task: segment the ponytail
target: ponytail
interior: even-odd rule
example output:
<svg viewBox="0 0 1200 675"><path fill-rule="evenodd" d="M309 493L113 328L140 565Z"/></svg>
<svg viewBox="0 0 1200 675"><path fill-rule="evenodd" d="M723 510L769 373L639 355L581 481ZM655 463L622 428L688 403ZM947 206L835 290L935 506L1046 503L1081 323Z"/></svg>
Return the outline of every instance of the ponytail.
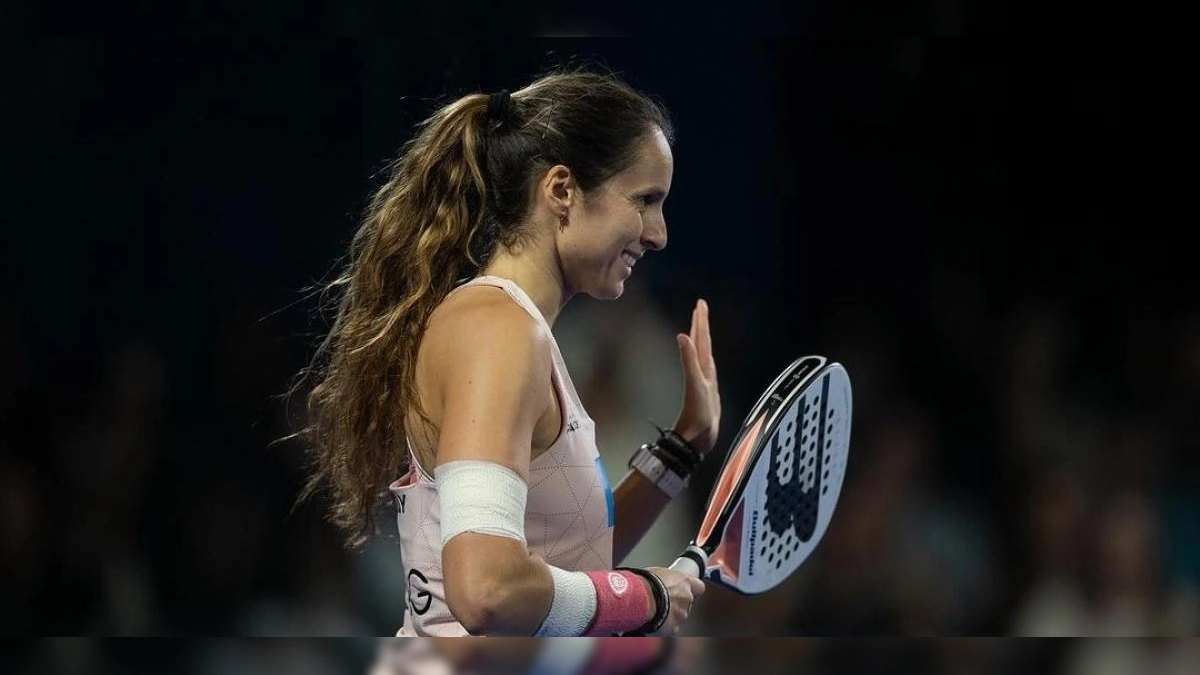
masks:
<svg viewBox="0 0 1200 675"><path fill-rule="evenodd" d="M349 261L343 273L330 284L330 289L341 294L333 327L318 349L313 369L321 369L321 380L308 395L308 436L316 451L310 454L310 476L300 495L300 502L325 488L331 499L330 521L351 532L348 543L358 546L374 531L374 513L390 481L408 470L406 411L410 406L422 421L430 423L415 393L415 366L420 340L432 311L451 290L456 279L479 268L481 260L471 244L478 238L485 216L486 194L483 159L487 96L473 95L459 99L424 122L418 135L404 146L385 184L375 193L350 248Z"/></svg>

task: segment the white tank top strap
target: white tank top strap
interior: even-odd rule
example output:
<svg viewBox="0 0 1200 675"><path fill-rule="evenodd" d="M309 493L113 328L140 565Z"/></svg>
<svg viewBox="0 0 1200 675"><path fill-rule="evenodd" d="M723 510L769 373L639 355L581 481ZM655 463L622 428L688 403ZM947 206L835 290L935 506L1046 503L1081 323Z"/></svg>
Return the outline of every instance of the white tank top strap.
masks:
<svg viewBox="0 0 1200 675"><path fill-rule="evenodd" d="M525 291L514 281L500 277L483 275L475 277L451 290L447 297L465 288L475 286L489 286L498 287L505 291L514 301L524 309L544 327L548 330L551 330L543 315Z"/></svg>

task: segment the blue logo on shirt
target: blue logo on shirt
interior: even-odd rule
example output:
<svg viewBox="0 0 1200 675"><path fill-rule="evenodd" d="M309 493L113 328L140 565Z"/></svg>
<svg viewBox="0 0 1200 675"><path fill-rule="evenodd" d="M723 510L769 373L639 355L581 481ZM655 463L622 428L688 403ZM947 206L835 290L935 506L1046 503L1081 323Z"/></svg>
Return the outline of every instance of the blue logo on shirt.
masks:
<svg viewBox="0 0 1200 675"><path fill-rule="evenodd" d="M607 475L600 457L597 457L595 461L596 467L603 485L605 494L608 517L608 527L615 527L615 507L613 493Z"/></svg>

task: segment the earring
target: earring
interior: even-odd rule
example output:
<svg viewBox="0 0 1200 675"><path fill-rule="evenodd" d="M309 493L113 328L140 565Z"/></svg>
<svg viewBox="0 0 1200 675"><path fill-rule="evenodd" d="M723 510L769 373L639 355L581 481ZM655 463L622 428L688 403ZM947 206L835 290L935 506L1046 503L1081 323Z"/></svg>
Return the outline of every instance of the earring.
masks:
<svg viewBox="0 0 1200 675"><path fill-rule="evenodd" d="M563 231L568 224L568 211L563 211L559 216L559 230Z"/></svg>

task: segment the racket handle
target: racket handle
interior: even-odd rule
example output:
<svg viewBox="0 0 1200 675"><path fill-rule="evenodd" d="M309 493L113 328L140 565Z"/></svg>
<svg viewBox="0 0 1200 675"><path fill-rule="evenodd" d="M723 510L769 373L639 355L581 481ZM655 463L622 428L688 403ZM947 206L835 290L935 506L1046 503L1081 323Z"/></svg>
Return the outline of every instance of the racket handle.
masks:
<svg viewBox="0 0 1200 675"><path fill-rule="evenodd" d="M708 555L704 550L694 545L688 545L688 548L670 565L669 569L681 572L697 578L702 578L702 572L707 565ZM625 636L638 637L644 636L646 634L635 632L624 633Z"/></svg>
<svg viewBox="0 0 1200 675"><path fill-rule="evenodd" d="M690 545L670 566L669 569L679 571L698 578L702 577L703 570L707 567L708 555L704 550L694 545Z"/></svg>

